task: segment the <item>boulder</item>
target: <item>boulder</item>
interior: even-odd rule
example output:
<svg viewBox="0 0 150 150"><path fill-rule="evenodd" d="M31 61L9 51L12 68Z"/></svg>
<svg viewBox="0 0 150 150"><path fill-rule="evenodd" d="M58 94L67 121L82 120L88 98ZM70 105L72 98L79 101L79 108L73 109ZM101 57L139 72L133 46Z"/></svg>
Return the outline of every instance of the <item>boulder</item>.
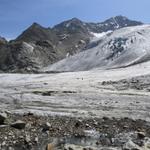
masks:
<svg viewBox="0 0 150 150"><path fill-rule="evenodd" d="M26 125L27 124L23 121L19 120L11 124L11 127L18 129L24 129Z"/></svg>
<svg viewBox="0 0 150 150"><path fill-rule="evenodd" d="M0 125L4 124L4 122L7 118L7 114L5 113L0 113Z"/></svg>
<svg viewBox="0 0 150 150"><path fill-rule="evenodd" d="M144 139L146 135L145 136L145 132L137 132L137 134L138 138L143 139Z"/></svg>

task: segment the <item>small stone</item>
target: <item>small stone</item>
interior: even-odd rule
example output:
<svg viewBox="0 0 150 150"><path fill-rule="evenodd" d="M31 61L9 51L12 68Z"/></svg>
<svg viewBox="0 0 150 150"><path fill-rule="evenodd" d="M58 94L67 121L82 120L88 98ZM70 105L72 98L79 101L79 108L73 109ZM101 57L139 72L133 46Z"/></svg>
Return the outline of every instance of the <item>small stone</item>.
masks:
<svg viewBox="0 0 150 150"><path fill-rule="evenodd" d="M26 143L29 143L31 140L29 135L26 135L25 140Z"/></svg>
<svg viewBox="0 0 150 150"><path fill-rule="evenodd" d="M81 40L80 39L79 44L85 44L87 43L83 40Z"/></svg>
<svg viewBox="0 0 150 150"><path fill-rule="evenodd" d="M107 125L103 125L103 128L109 128L109 126Z"/></svg>
<svg viewBox="0 0 150 150"><path fill-rule="evenodd" d="M26 129L27 127L28 129L32 127L33 126L29 123L27 123L26 125Z"/></svg>
<svg viewBox="0 0 150 150"><path fill-rule="evenodd" d="M38 143L38 137L35 137L35 141L34 139L35 143Z"/></svg>
<svg viewBox="0 0 150 150"><path fill-rule="evenodd" d="M4 146L6 145L6 142L4 140L1 145Z"/></svg>
<svg viewBox="0 0 150 150"><path fill-rule="evenodd" d="M19 136L20 139L24 139L24 136Z"/></svg>
<svg viewBox="0 0 150 150"><path fill-rule="evenodd" d="M18 142L14 141L13 140L13 144L16 144Z"/></svg>
<svg viewBox="0 0 150 150"><path fill-rule="evenodd" d="M146 137L144 136L146 136L144 132L138 132L137 134L138 138L142 139Z"/></svg>
<svg viewBox="0 0 150 150"><path fill-rule="evenodd" d="M19 120L17 121L12 124L11 123L11 127L18 129L24 129L26 125L27 124L23 121Z"/></svg>
<svg viewBox="0 0 150 150"><path fill-rule="evenodd" d="M110 119L107 117L103 117L104 122L105 121Z"/></svg>
<svg viewBox="0 0 150 150"><path fill-rule="evenodd" d="M48 144L46 148L46 150L54 150L54 145L52 144Z"/></svg>
<svg viewBox="0 0 150 150"><path fill-rule="evenodd" d="M100 145L100 142L98 141L94 144L99 145Z"/></svg>
<svg viewBox="0 0 150 150"><path fill-rule="evenodd" d="M141 149L141 148L130 140L128 142L123 145L123 150L134 150L132 149L136 150L134 149L139 150Z"/></svg>
<svg viewBox="0 0 150 150"><path fill-rule="evenodd" d="M48 85L48 83L44 83L44 85Z"/></svg>
<svg viewBox="0 0 150 150"><path fill-rule="evenodd" d="M85 127L88 128L91 126L89 124L85 124Z"/></svg>
<svg viewBox="0 0 150 150"><path fill-rule="evenodd" d="M43 131L47 131L51 128L51 124L48 122L46 122L43 126Z"/></svg>
<svg viewBox="0 0 150 150"><path fill-rule="evenodd" d="M11 136L14 134L11 132L9 132L8 135Z"/></svg>
<svg viewBox="0 0 150 150"><path fill-rule="evenodd" d="M75 127L78 128L80 126L81 126L82 123L81 120L79 120L75 123Z"/></svg>
<svg viewBox="0 0 150 150"><path fill-rule="evenodd" d="M14 150L14 148L13 147L9 147L8 150Z"/></svg>
<svg viewBox="0 0 150 150"><path fill-rule="evenodd" d="M28 111L27 116L33 116L35 115L31 112L29 112Z"/></svg>
<svg viewBox="0 0 150 150"><path fill-rule="evenodd" d="M123 129L128 129L130 127L125 125L124 124Z"/></svg>
<svg viewBox="0 0 150 150"><path fill-rule="evenodd" d="M99 123L95 120L94 119L93 125L97 126L98 124Z"/></svg>

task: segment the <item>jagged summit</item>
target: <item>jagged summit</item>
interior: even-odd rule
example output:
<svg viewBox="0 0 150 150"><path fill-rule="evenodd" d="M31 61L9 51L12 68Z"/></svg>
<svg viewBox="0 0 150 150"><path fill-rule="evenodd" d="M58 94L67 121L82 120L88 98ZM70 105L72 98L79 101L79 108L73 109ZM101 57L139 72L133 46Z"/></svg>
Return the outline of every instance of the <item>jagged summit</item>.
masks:
<svg viewBox="0 0 150 150"><path fill-rule="evenodd" d="M34 28L35 27L43 27L41 25L35 22L31 24L33 25L29 26Z"/></svg>
<svg viewBox="0 0 150 150"><path fill-rule="evenodd" d="M131 20L124 16L118 15L120 16L116 16L109 19L105 21L105 23L109 23L109 22L117 26L117 28L129 26L133 26L143 24L142 22Z"/></svg>
<svg viewBox="0 0 150 150"><path fill-rule="evenodd" d="M47 29L47 28L43 26L36 22L34 22L25 30L30 30L28 29L32 30L36 29L35 30ZM50 29L50 28L49 27L49 29Z"/></svg>
<svg viewBox="0 0 150 150"><path fill-rule="evenodd" d="M71 22L75 22L73 23L78 22L83 22L81 20L75 17L69 20Z"/></svg>
<svg viewBox="0 0 150 150"><path fill-rule="evenodd" d="M68 27L66 25L70 23L71 25L71 23L74 24L82 24L83 22L79 19L74 17L74 18L64 21L54 26L54 28L56 28L60 26Z"/></svg>
<svg viewBox="0 0 150 150"><path fill-rule="evenodd" d="M65 21L53 27L53 30L60 33L74 33L72 34L79 32L89 33L88 32L88 31L85 25L85 23L77 18L72 18L72 19Z"/></svg>
<svg viewBox="0 0 150 150"><path fill-rule="evenodd" d="M113 31L117 29L119 29L125 27L132 26L141 25L144 23L137 21L131 20L126 17L120 15L118 16L112 17L103 22L99 23L88 23L86 24L89 30L93 32L99 33L104 32L106 32L110 30Z"/></svg>
<svg viewBox="0 0 150 150"><path fill-rule="evenodd" d="M56 36L50 28L46 28L37 23L34 23L24 31L21 35L17 37L15 41L22 41L29 42L33 42L41 40L44 41L42 40L47 40L54 41L53 39L57 38L56 37Z"/></svg>
<svg viewBox="0 0 150 150"><path fill-rule="evenodd" d="M106 20L106 22L112 20L110 21L114 21L114 19L118 21L119 20L123 20L121 21L125 20L123 21L128 20L129 20L126 16L118 15L119 16L115 16L110 18ZM130 19L130 21L131 21L131 20Z"/></svg>

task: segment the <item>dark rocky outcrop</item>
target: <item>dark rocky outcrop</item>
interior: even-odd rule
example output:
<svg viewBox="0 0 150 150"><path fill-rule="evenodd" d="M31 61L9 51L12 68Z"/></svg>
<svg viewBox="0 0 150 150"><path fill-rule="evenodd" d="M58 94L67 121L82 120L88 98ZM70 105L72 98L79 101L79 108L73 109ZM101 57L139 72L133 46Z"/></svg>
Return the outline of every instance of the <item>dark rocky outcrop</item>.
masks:
<svg viewBox="0 0 150 150"><path fill-rule="evenodd" d="M19 42L10 43L4 46L1 50L1 58L3 59L0 59L0 68L5 71L22 72L32 72L38 70L39 68L49 64L53 62L57 59L58 53L57 55L57 50L54 49L52 44L50 42L44 41L37 41L37 43L31 43L23 42L19 41Z"/></svg>

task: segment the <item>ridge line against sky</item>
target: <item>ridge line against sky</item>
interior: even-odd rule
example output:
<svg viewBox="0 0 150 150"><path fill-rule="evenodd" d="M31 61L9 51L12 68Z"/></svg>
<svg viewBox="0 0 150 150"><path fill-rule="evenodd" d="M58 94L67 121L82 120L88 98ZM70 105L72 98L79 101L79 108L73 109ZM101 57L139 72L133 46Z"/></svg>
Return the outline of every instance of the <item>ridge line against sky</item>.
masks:
<svg viewBox="0 0 150 150"><path fill-rule="evenodd" d="M51 27L65 20L71 19L71 18L75 17L87 22L101 22L109 18L114 16L121 15L128 17L130 19L144 22L145 24L150 22L148 14L149 14L150 0L0 0L0 36L6 37L8 39L12 39L18 36L24 30L34 22L36 22L46 27Z"/></svg>

